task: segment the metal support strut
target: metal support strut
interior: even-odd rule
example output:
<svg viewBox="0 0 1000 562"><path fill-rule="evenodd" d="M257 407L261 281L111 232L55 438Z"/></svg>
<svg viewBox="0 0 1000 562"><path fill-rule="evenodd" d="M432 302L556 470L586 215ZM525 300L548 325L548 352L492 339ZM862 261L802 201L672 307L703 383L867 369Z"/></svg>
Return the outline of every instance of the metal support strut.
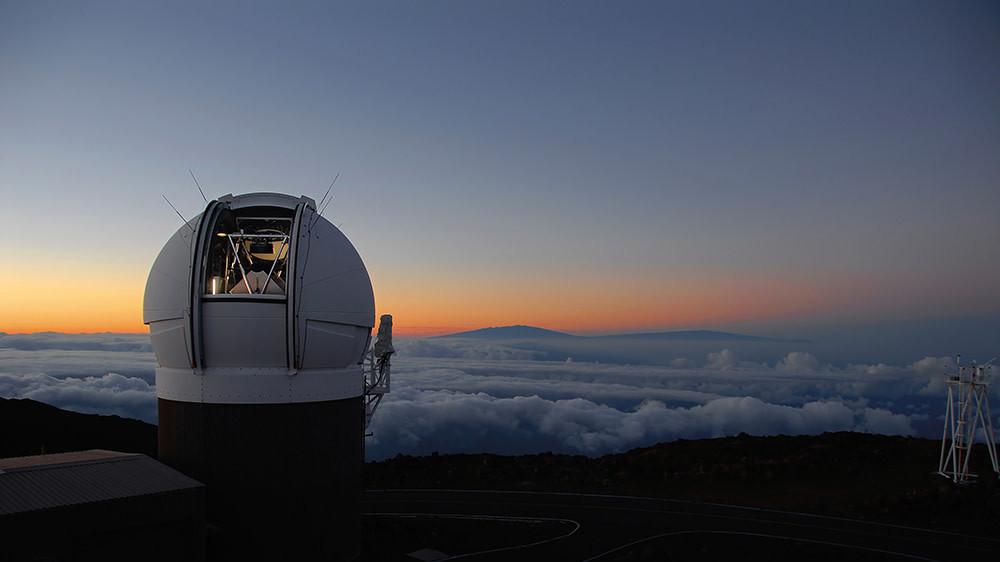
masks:
<svg viewBox="0 0 1000 562"><path fill-rule="evenodd" d="M388 393L390 389L391 355L395 352L392 343L392 316L387 314L381 316L376 337L365 358L364 377L365 436L371 436L368 427L384 395Z"/></svg>

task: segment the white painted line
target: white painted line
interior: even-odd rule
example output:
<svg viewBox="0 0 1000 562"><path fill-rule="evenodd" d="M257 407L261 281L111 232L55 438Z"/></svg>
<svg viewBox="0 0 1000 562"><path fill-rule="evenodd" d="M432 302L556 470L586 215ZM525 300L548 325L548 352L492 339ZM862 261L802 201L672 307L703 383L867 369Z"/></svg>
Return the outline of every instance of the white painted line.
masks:
<svg viewBox="0 0 1000 562"><path fill-rule="evenodd" d="M786 515L845 522L865 526L892 528L933 534L967 538L993 542L1000 542L1000 538L997 538L895 524L852 519L843 517L779 510L775 509L688 500L624 495L612 495L588 493L560 492L542 492L511 490L502 490L418 489L404 488L406 489L370 489L365 492L385 493L404 492L435 493L439 492L456 493L504 494L568 496L566 497L586 497L610 499L640 500L663 503L672 503L718 507L748 511Z"/></svg>
<svg viewBox="0 0 1000 562"><path fill-rule="evenodd" d="M505 520L525 522L543 521L567 523L574 525L572 530L565 534L535 542L456 555L447 558L444 560L456 560L485 554L522 549L557 541L573 535L581 528L579 522L568 519L536 517L495 516L485 515L453 514L420 513L402 512L369 512L364 515L399 517L428 517L485 520Z"/></svg>
<svg viewBox="0 0 1000 562"><path fill-rule="evenodd" d="M940 562L935 559L920 556L880 549L812 539L799 538L748 532L705 530L685 530L658 534L630 542L586 559L581 562L592 562L613 553L618 552L641 543L647 542L666 537L693 534L716 534L750 536L826 545L890 555L929 562Z"/></svg>

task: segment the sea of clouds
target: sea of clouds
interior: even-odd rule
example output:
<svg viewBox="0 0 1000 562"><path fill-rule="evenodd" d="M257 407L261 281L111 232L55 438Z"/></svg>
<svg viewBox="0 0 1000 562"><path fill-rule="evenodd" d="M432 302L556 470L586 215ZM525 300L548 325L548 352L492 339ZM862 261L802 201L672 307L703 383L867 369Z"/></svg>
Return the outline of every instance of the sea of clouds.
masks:
<svg viewBox="0 0 1000 562"><path fill-rule="evenodd" d="M375 417L367 447L368 459L435 452L489 452L513 454L546 451L598 455L680 438L701 438L739 434L808 434L845 430L901 435L935 436L940 430L944 399L943 374L955 366L950 358L928 357L908 365L865 364L829 365L807 352L791 351L771 361L744 360L733 349L718 349L696 360L686 356L662 361L662 365L542 360L552 353L497 341L399 339L393 365L392 388ZM156 422L154 360L146 335L97 334L77 335L56 334L0 335L0 397L29 398L85 413L110 413Z"/></svg>

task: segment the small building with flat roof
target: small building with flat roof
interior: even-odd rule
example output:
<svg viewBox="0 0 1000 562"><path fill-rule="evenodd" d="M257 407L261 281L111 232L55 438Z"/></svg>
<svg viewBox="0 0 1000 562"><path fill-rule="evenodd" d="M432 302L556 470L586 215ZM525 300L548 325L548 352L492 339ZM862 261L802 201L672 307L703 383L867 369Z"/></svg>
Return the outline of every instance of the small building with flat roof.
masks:
<svg viewBox="0 0 1000 562"><path fill-rule="evenodd" d="M205 560L205 489L203 484L145 455L102 450L75 452L0 459L0 562L47 560Z"/></svg>

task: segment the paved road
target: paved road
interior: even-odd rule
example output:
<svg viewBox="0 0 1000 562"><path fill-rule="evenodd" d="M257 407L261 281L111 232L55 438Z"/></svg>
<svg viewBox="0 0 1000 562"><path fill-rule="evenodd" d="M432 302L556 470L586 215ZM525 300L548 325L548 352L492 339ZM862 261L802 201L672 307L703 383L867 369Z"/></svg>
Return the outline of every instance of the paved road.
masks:
<svg viewBox="0 0 1000 562"><path fill-rule="evenodd" d="M871 523L846 519L780 511L667 499L586 494L471 490L370 490L365 493L367 514L394 517L405 515L446 515L463 518L489 517L562 520L563 533L545 541L525 546L453 557L462 560L509 560L513 558L588 561L608 560L634 546L695 537L708 542L714 537L739 538L824 545L848 559L864 553L886 560L941 560L995 559L1000 553L1000 540L909 527Z"/></svg>

